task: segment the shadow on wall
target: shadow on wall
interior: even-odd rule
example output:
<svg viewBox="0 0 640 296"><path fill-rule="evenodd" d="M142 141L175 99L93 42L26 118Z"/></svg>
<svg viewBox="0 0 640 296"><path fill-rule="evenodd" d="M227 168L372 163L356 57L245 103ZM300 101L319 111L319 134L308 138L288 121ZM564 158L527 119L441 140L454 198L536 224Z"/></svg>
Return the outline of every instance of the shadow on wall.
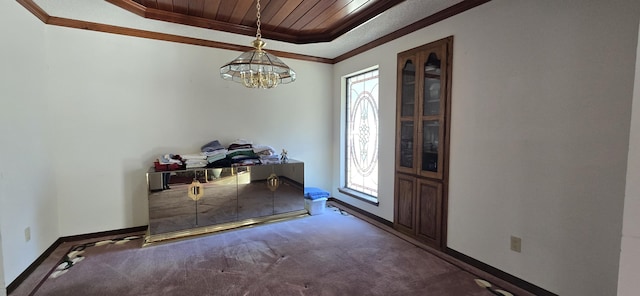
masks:
<svg viewBox="0 0 640 296"><path fill-rule="evenodd" d="M123 161L123 188L122 194L126 200L132 205L129 208L131 212L127 215L125 223L126 227L134 227L146 225L148 224L148 212L147 185L146 174L150 166L151 165L143 165L135 166L131 164L139 163L139 159L127 159Z"/></svg>

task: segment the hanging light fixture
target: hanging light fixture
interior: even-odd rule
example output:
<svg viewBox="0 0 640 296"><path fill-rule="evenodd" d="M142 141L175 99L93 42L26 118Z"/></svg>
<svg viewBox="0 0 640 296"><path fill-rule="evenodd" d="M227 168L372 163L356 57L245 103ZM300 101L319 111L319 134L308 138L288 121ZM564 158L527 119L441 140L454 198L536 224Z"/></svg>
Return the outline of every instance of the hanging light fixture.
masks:
<svg viewBox="0 0 640 296"><path fill-rule="evenodd" d="M256 39L251 44L255 49L244 53L234 60L225 65L220 68L220 74L223 79L241 83L246 87L251 88L273 88L280 84L286 84L295 81L296 77L296 73L277 57L264 51L263 48L266 44L261 38L260 24L260 0L256 0L256 6L257 26Z"/></svg>

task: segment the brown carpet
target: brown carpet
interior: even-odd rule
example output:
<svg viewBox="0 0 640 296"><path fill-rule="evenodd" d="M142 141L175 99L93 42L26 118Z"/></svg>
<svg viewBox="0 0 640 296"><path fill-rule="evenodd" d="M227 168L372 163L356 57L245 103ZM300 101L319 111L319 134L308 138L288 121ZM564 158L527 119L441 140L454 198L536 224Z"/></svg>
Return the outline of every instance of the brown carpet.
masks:
<svg viewBox="0 0 640 296"><path fill-rule="evenodd" d="M191 295L503 295L481 287L475 282L476 276L455 266L424 250L370 224L334 208L328 208L324 214L199 237L140 248L142 241L134 236L122 236L82 243L88 246L80 253L71 253L73 264L59 262L63 257L80 244L60 246L50 257L57 257L57 262L49 266L48 277L43 276L41 281L26 281L10 295Z"/></svg>

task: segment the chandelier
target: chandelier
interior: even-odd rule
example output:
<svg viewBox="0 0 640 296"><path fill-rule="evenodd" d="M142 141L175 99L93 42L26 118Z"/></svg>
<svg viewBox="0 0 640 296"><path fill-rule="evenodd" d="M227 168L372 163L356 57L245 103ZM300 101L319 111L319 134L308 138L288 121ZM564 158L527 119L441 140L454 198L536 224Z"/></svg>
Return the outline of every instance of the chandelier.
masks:
<svg viewBox="0 0 640 296"><path fill-rule="evenodd" d="M296 73L277 57L264 51L263 47L267 44L261 40L260 21L260 0L257 0L256 7L257 26L256 39L251 43L254 49L243 53L239 57L220 68L220 74L223 79L241 83L248 88L273 88L280 84L286 84L295 81L296 77Z"/></svg>

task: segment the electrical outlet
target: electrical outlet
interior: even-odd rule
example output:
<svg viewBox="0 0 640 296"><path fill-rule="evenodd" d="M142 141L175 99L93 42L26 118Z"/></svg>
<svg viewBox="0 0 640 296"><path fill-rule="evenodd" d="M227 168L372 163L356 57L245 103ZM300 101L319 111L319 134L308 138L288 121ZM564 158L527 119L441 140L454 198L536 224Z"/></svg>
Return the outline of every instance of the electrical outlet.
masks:
<svg viewBox="0 0 640 296"><path fill-rule="evenodd" d="M29 242L31 238L30 227L26 227L28 228L25 228L24 233L25 238L25 242Z"/></svg>
<svg viewBox="0 0 640 296"><path fill-rule="evenodd" d="M515 252L521 253L521 238L513 236L511 236L510 241L510 249Z"/></svg>

